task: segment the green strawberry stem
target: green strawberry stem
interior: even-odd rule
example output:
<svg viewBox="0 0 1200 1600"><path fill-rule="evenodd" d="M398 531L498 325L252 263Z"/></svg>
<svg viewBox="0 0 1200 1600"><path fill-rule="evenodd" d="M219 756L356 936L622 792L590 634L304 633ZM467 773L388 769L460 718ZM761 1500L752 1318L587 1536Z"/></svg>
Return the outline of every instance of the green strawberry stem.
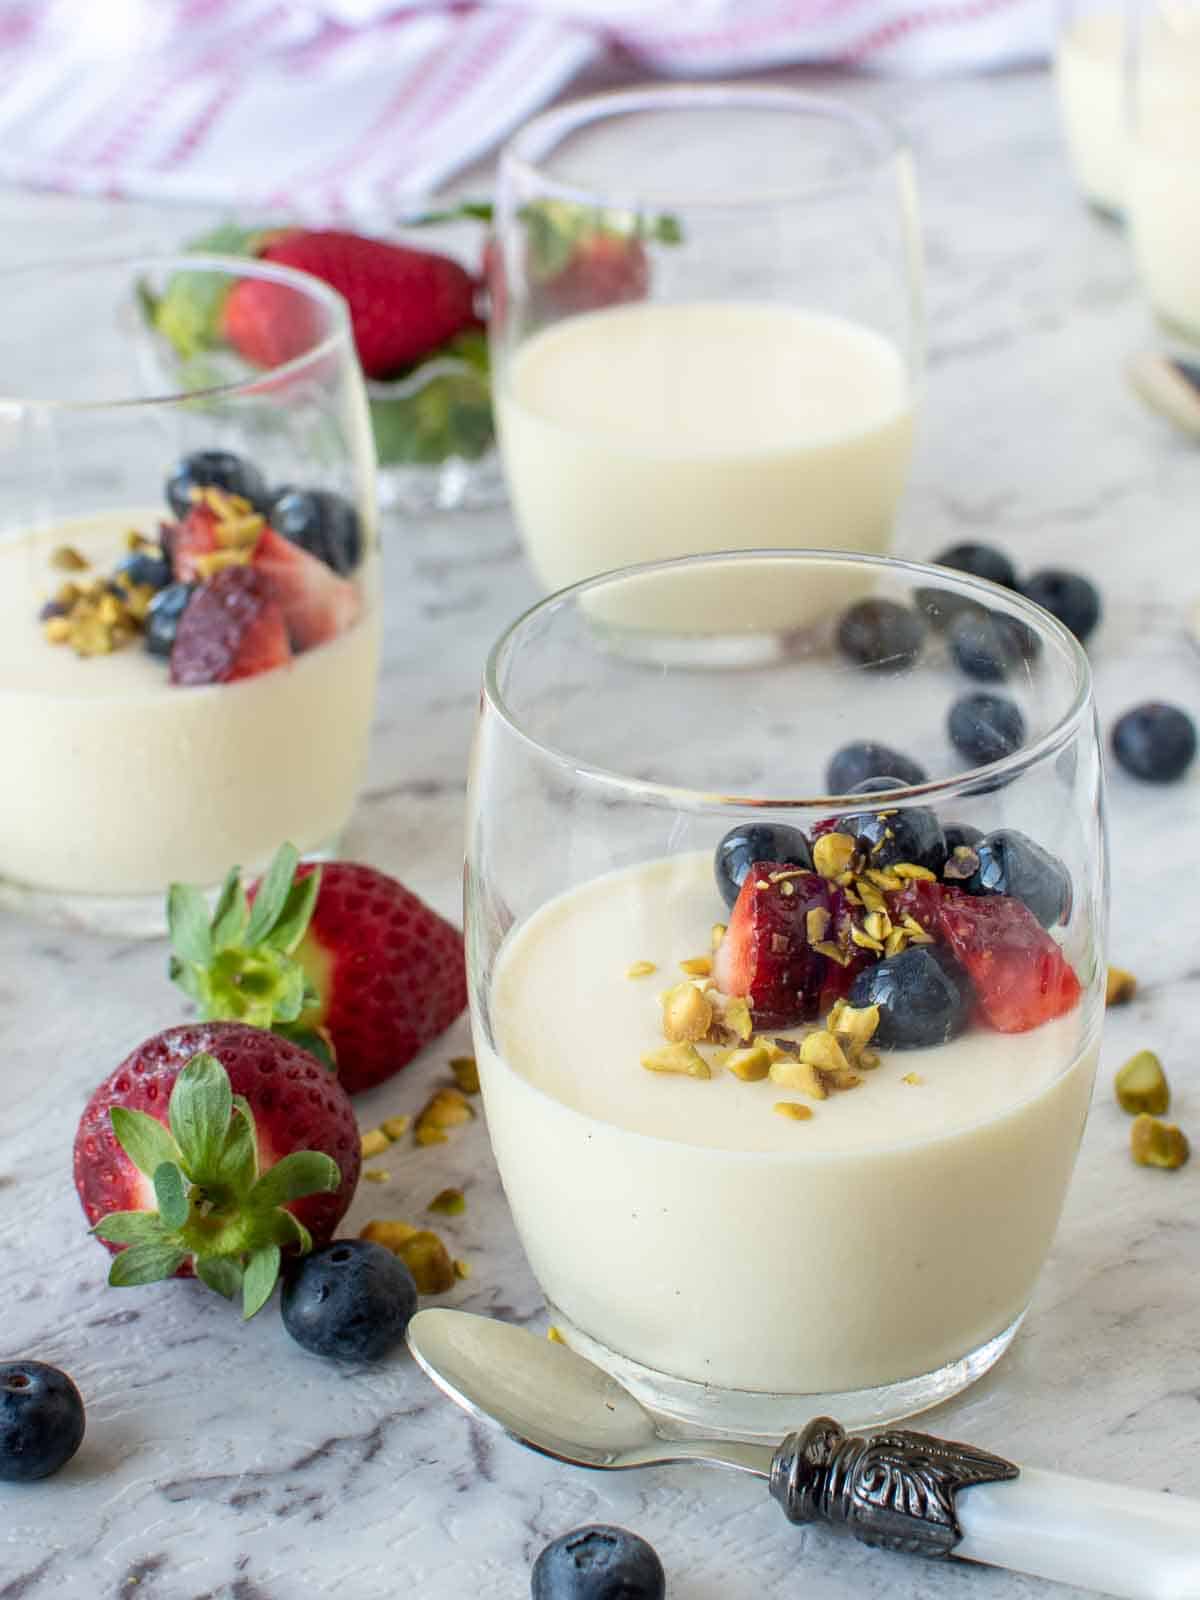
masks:
<svg viewBox="0 0 1200 1600"><path fill-rule="evenodd" d="M284 1207L290 1201L339 1188L342 1172L330 1156L318 1151L294 1151L260 1174L254 1114L244 1097L233 1095L227 1072L216 1058L199 1052L181 1070L169 1097L169 1128L145 1113L117 1105L109 1110L115 1136L128 1157L153 1184L158 1210L115 1212L101 1219L92 1231L106 1241L127 1246L114 1258L108 1282L117 1288L167 1279L187 1262L203 1282L230 1300L241 1292L244 1318L250 1318L269 1300L279 1276L283 1248L306 1254L313 1246L308 1230Z"/></svg>

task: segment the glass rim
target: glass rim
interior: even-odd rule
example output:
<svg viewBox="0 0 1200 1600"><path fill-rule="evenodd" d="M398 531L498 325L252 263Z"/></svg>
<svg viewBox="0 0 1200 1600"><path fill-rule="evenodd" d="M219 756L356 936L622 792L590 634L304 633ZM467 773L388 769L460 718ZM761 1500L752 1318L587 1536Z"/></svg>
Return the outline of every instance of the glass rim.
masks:
<svg viewBox="0 0 1200 1600"><path fill-rule="evenodd" d="M891 121L832 96L816 94L782 85L748 82L687 83L624 88L587 96L541 112L523 124L502 147L499 160L500 196L514 174L549 197L588 207L641 212L651 207L690 212L742 211L803 203L849 189L910 152L910 142ZM720 109L742 105L787 110L853 126L871 139L876 148L854 173L843 178L794 183L776 189L680 199L667 192L615 188L589 189L553 176L543 164L563 135L589 124L638 111L676 109L687 105Z"/></svg>
<svg viewBox="0 0 1200 1600"><path fill-rule="evenodd" d="M565 587L529 606L503 631L487 655L483 680L484 702L515 737L550 762L591 783L681 810L825 812L862 799L862 795L830 793L785 797L728 794L645 780L579 759L533 734L509 705L499 685L501 665L524 631L553 609L597 589L658 572L738 561L820 562L846 567L864 567L953 588L993 610L997 599L1008 600L1021 621L1060 647L1073 670L1073 692L1068 706L1041 736L1004 757L944 778L872 793L871 802L893 806L954 798L979 789L980 783L1000 779L1010 781L1055 756L1075 737L1092 704L1091 666L1081 643L1054 615L1015 591L950 568L887 556L813 549L759 547L694 555L615 568Z"/></svg>
<svg viewBox="0 0 1200 1600"><path fill-rule="evenodd" d="M47 258L0 267L0 289L22 275L114 269L126 270L134 287L139 273L155 271L206 272L231 277L254 277L286 286L323 305L333 322L326 335L301 354L239 380L188 390L173 390L160 394L81 400L13 394L0 384L0 406L4 411L64 413L129 410L185 404L200 399L229 398L255 394L283 379L294 378L345 346L356 362L348 305L341 294L310 274L270 262L213 253L148 252L132 253L123 252Z"/></svg>

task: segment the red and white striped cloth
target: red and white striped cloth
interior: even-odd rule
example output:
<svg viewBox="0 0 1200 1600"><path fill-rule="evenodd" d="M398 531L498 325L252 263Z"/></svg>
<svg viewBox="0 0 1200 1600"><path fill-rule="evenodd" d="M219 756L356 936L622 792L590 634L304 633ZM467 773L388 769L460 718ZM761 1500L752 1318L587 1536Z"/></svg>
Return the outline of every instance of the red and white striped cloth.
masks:
<svg viewBox="0 0 1200 1600"><path fill-rule="evenodd" d="M0 181L78 192L214 203L242 211L327 219L400 215L481 154L607 52L618 52L651 75L707 77L815 61L922 72L1001 66L1046 52L1049 0L486 0L478 5L432 0L0 0Z"/></svg>

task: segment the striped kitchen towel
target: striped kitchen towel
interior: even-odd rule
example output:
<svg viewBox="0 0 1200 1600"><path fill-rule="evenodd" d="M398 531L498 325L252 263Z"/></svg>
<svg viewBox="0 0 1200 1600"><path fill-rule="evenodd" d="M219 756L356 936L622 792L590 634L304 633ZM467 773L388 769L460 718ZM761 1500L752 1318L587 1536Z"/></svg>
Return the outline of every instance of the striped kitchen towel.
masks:
<svg viewBox="0 0 1200 1600"><path fill-rule="evenodd" d="M487 150L590 65L615 51L651 75L706 77L816 61L910 72L999 66L1045 53L1048 0L496 0L475 5L427 0L0 0L0 181L71 191L199 202L314 219L397 217Z"/></svg>

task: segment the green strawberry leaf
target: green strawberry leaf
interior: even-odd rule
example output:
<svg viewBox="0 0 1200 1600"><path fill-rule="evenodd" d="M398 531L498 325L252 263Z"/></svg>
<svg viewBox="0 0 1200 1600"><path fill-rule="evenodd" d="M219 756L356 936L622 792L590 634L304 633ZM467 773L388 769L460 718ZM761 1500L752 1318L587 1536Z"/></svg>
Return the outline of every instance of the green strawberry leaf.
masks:
<svg viewBox="0 0 1200 1600"><path fill-rule="evenodd" d="M112 1243L131 1245L163 1241L166 1230L158 1213L143 1211L126 1211L112 1213L98 1221L90 1231L97 1237Z"/></svg>
<svg viewBox="0 0 1200 1600"><path fill-rule="evenodd" d="M182 270L171 275L160 298L154 301L152 319L154 327L169 340L181 358L189 360L221 343L221 319L225 302L234 282L232 277L217 272ZM248 229L228 222L193 240L188 246L189 253L204 253L240 257L253 257L273 230L260 228ZM148 309L153 296L148 292L141 297L144 311Z"/></svg>
<svg viewBox="0 0 1200 1600"><path fill-rule="evenodd" d="M249 1192L257 1179L257 1141L253 1115L244 1096L234 1096L234 1107L222 1150L214 1172L213 1182L226 1187L236 1195L243 1195Z"/></svg>
<svg viewBox="0 0 1200 1600"><path fill-rule="evenodd" d="M447 208L431 210L401 219L403 227L416 227L447 223L462 220L473 220L491 224L494 214L494 208L490 202L476 202L466 201Z"/></svg>
<svg viewBox="0 0 1200 1600"><path fill-rule="evenodd" d="M165 1162L177 1162L180 1158L180 1152L170 1132L156 1119L141 1111L114 1105L109 1113L115 1137L126 1154L146 1177L153 1179L155 1172Z"/></svg>
<svg viewBox="0 0 1200 1600"><path fill-rule="evenodd" d="M315 1151L298 1151L285 1156L258 1179L248 1197L248 1204L251 1209L263 1210L284 1205L288 1202L318 1192L333 1192L340 1186L342 1179L340 1168L328 1155Z"/></svg>
<svg viewBox="0 0 1200 1600"><path fill-rule="evenodd" d="M334 1053L326 1037L318 1031L305 1026L277 1025L272 1031L313 1055L335 1075L338 1069Z"/></svg>
<svg viewBox="0 0 1200 1600"><path fill-rule="evenodd" d="M243 1280L243 1270L239 1264L227 1258L198 1258L195 1262L195 1270L198 1278L208 1286L228 1300L232 1300L241 1292Z"/></svg>
<svg viewBox="0 0 1200 1600"><path fill-rule="evenodd" d="M278 849L258 887L245 936L245 943L252 947L262 943L281 915L299 863L299 853L291 843L284 843Z"/></svg>
<svg viewBox="0 0 1200 1600"><path fill-rule="evenodd" d="M188 1186L180 1168L175 1162L164 1162L156 1169L153 1180L160 1218L164 1229L174 1232L183 1228L187 1223L190 1213Z"/></svg>
<svg viewBox="0 0 1200 1600"><path fill-rule="evenodd" d="M187 1259L186 1253L172 1243L139 1243L116 1255L107 1280L111 1286L118 1287L141 1285L170 1278Z"/></svg>
<svg viewBox="0 0 1200 1600"><path fill-rule="evenodd" d="M312 1236L304 1225L289 1210L277 1209L274 1216L274 1221L276 1241L282 1249L295 1247L301 1255L309 1253L313 1247Z"/></svg>
<svg viewBox="0 0 1200 1600"><path fill-rule="evenodd" d="M299 944L307 931L317 899L322 875L319 868L304 877L293 881L278 915L271 926L266 942L273 948L289 955Z"/></svg>
<svg viewBox="0 0 1200 1600"><path fill-rule="evenodd" d="M243 1278L243 1320L250 1320L269 1300L279 1276L281 1261L281 1252L278 1245L273 1243L264 1246L252 1253L246 1263Z"/></svg>
<svg viewBox="0 0 1200 1600"><path fill-rule="evenodd" d="M227 875L215 908L211 928L211 939L217 951L238 945L244 936L249 916L248 902L241 881L239 867L233 866Z"/></svg>
<svg viewBox="0 0 1200 1600"><path fill-rule="evenodd" d="M213 939L210 927L207 906L200 890L189 884L172 883L168 891L167 912L168 931L175 951L183 961L202 967L207 966L213 958Z"/></svg>
<svg viewBox="0 0 1200 1600"><path fill-rule="evenodd" d="M227 1072L218 1060L204 1053L197 1053L177 1076L171 1095L168 1110L171 1130L182 1154L182 1164L195 1183L203 1183L209 1180L219 1164L232 1112L232 1092Z"/></svg>

